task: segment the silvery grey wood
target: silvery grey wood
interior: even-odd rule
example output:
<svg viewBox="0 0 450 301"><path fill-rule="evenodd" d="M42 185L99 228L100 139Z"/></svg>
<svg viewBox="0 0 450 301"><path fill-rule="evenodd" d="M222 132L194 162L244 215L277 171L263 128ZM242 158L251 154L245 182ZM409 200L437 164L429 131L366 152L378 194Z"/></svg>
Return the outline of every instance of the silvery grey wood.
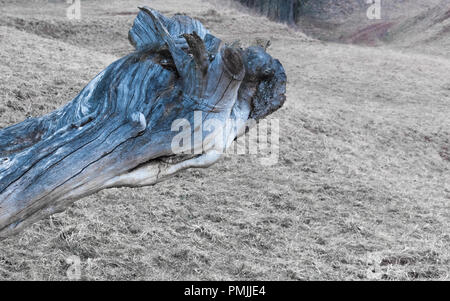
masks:
<svg viewBox="0 0 450 301"><path fill-rule="evenodd" d="M0 131L0 240L11 236L31 224L54 213L63 211L75 201L106 188L127 186L134 187L153 185L184 169L194 167L208 167L222 157L220 153L213 147L220 139L227 146L246 130L238 120L258 119L263 118L282 106L285 100L286 75L279 61L270 57L263 48L254 46L244 50L226 45L207 31L199 21L180 15L169 18L150 8L142 7L129 34L130 41L135 47L135 51L113 63L99 74L67 105L43 117L29 119ZM202 154L186 156L175 153L170 146L176 133L172 129L177 120L185 119L194 124L195 112L200 112L202 121L218 120L225 131L224 137L212 137L201 129L192 129L201 133L203 150ZM225 124L229 118L235 123L231 128Z"/></svg>

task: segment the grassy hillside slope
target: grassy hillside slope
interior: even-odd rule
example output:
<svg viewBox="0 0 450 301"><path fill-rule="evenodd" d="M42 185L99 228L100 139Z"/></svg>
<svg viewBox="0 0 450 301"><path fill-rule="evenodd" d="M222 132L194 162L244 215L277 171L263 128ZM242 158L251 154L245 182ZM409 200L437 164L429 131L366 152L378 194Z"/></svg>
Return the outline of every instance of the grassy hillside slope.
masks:
<svg viewBox="0 0 450 301"><path fill-rule="evenodd" d="M271 167L261 166L257 157L230 155L208 170L191 170L157 186L139 189L117 189L105 191L78 202L66 212L34 225L19 236L0 242L0 279L67 279L68 258L74 254L81 258L82 279L139 280L263 280L448 279L450 271L450 120L450 61L444 57L415 53L402 53L395 49L375 48L321 42L307 37L302 33L259 17L246 15L221 1L193 1L153 0L150 5L166 14L185 13L199 18L216 34L227 41L239 39L244 45L259 37L272 40L271 54L282 61L289 77L287 105L271 117L280 119L281 139L279 164ZM112 61L130 50L126 37L137 6L146 1L109 1L83 2L82 19L78 22L65 19L65 5L35 1L4 1L0 15L0 126L5 126L35 115L44 114L67 102L96 74Z"/></svg>

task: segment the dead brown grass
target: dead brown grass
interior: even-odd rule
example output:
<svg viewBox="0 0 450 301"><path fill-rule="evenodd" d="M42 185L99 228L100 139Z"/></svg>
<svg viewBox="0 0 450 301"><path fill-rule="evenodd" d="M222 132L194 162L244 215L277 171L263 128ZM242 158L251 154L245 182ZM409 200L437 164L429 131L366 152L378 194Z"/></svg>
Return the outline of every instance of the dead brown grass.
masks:
<svg viewBox="0 0 450 301"><path fill-rule="evenodd" d="M450 61L445 58L381 48L369 48L320 42L280 25L215 4L198 0L185 7L184 1L156 0L151 4L165 13L183 12L201 18L212 31L228 41L239 39L245 43L256 38L272 39L271 53L282 60L288 74L288 104L273 117L279 118L282 131L280 162L274 167L264 167L252 156L229 156L211 169L189 171L155 187L104 191L77 203L67 211L35 225L19 236L0 243L0 279L16 280L27 279L64 280L69 266L66 259L75 254L81 258L82 279L90 280L318 280L344 280L367 279L408 280L448 279L450 270L450 198L448 149L449 139ZM98 72L116 58L131 50L125 37L134 16L120 13L130 11L142 3L130 1L87 1L83 7L83 18L79 23L65 20L64 5L12 2L2 7L0 34L0 126L16 123L29 116L44 114L67 102ZM57 32L42 28L61 28Z"/></svg>

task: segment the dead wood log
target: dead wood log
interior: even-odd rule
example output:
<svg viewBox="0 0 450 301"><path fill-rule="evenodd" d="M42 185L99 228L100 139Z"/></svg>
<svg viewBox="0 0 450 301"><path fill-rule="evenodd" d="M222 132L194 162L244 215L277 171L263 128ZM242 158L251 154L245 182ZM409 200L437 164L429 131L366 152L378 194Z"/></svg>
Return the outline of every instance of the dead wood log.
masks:
<svg viewBox="0 0 450 301"><path fill-rule="evenodd" d="M21 123L0 130L0 240L11 236L31 224L54 213L63 211L75 201L104 189L114 187L137 187L155 184L186 168L207 167L216 162L221 156L215 145L227 147L244 131L238 120L261 119L281 107L285 100L286 75L279 61L272 58L260 47L237 49L226 45L207 31L201 23L186 16L178 15L168 18L145 6L138 15L129 34L129 40L135 47L135 51L113 63L98 75L67 105L43 117L27 119ZM203 121L215 120L215 127L223 128L223 135L214 135L202 128L192 128L193 135L199 134L201 139L188 148L201 151L179 153L173 150L173 141L181 121L187 119L191 125L196 117ZM233 126L228 126L226 121L232 119Z"/></svg>

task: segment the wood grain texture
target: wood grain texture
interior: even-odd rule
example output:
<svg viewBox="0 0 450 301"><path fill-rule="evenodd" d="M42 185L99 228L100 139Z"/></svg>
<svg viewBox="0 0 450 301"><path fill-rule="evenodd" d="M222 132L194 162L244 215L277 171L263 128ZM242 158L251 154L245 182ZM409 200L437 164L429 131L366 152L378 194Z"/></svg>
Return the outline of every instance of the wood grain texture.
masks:
<svg viewBox="0 0 450 301"><path fill-rule="evenodd" d="M245 50L228 46L208 32L201 23L186 16L167 18L158 12L147 7L142 7L129 34L129 40L135 47L135 51L113 63L98 75L67 105L43 117L29 119L0 131L0 240L11 236L31 224L54 213L62 211L77 200L106 188L127 186L134 187L153 185L186 168L207 167L219 160L222 154L213 147L219 142L228 147L242 131L236 121L263 118L282 106L285 100L286 78L283 67L260 47L251 47ZM192 128L201 136L202 151L189 156L173 153L172 142L177 133L172 127L180 119L188 120L191 125L199 113L202 122L215 119L226 133L222 136L212 136L202 129ZM226 124L229 119L235 122L230 129Z"/></svg>

